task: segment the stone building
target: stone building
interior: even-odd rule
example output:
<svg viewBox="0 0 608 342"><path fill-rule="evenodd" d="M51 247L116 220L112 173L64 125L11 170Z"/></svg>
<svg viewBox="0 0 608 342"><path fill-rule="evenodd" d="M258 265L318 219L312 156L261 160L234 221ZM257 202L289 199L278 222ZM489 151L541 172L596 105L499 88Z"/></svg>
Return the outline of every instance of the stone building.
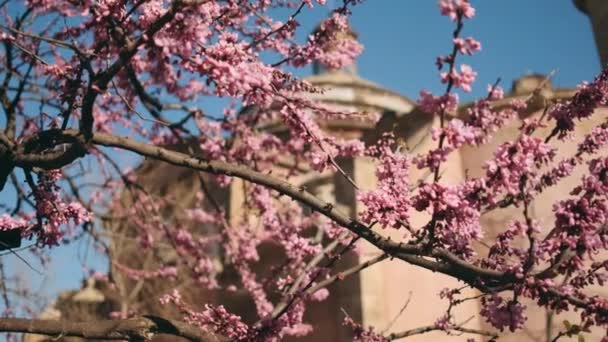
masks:
<svg viewBox="0 0 608 342"><path fill-rule="evenodd" d="M593 29L597 47L601 62L602 68L608 67L608 2L603 0L574 0L575 5L584 13L588 15Z"/></svg>
<svg viewBox="0 0 608 342"><path fill-rule="evenodd" d="M295 341L350 341L349 330L342 327L343 309L366 326L373 326L380 331L401 331L431 324L445 312L447 303L439 299L438 294L444 287L457 287L463 285L448 277L409 265L399 260L388 260L332 286L329 290L334 293L327 302L312 305L307 313L307 320L317 328L313 334ZM392 131L408 146L422 152L436 145L430 138L430 128L438 124L433 117L420 111L412 100L364 79L357 75L354 69L332 71L315 68L316 73L306 79L315 86L326 89L323 94L312 94L316 100L348 110L381 114L381 120L333 120L321 122L321 126L328 132L340 137L359 138L368 143L375 141L385 132ZM444 167L447 171L442 178L443 182L454 183L464 179L465 175L475 176L481 174L483 164L499 144L516 136L518 127L523 119L541 115L547 103L568 99L574 94L574 89L554 89L543 75L527 75L514 82L511 92L502 100L495 102L493 106L504 106L514 99L532 98L527 112L513 122L488 144L477 148L465 148L457 153L453 153ZM100 283L88 282L82 291L95 295L95 300L104 307L120 308L125 305L134 305L143 312L169 316L179 314L151 300L174 285L161 282L139 282L120 278L120 272L113 272L119 288L109 291ZM139 178L151 193L180 193L180 206L188 207L195 201L191 189L200 187L203 180L193 172L154 162L145 162L138 171ZM303 186L323 199L336 204L352 215L361 211L361 204L355 200L355 193L342 177L333 173L318 173L311 171L292 181L297 186ZM515 334L507 334L499 341L547 341L563 328L564 318L576 322L577 313L555 316L540 309L530 311L527 328ZM247 318L251 318L253 307L243 294L218 291L204 291L199 289L186 292L185 299L202 303L222 303ZM579 167L572 176L534 200L532 210L534 217L548 227L552 221L551 205L555 199L566 195L584 171ZM120 235L112 243L122 255L114 255L122 262L134 268L147 266L148 255L143 255L129 238L136 234L127 227L112 227L112 232ZM362 189L372 189L375 185L375 164L367 158L356 157L339 160L340 165ZM491 213L482 217L486 241L492 242L512 218L522 214L519 209L509 208ZM236 179L227 189L212 188L221 202L227 204L229 219L240 214L246 184ZM455 310L457 320L464 321L474 316L465 326L473 328L487 329L486 323L479 319L479 301L468 301ZM54 313L64 317L73 317L70 310L86 297L76 292L58 299ZM448 336L440 331L412 337L412 341L445 341L464 340L465 336ZM576 135L581 136L597 125L600 119L608 114L608 108L601 108L595 120L586 121L577 128ZM261 273L271 264L277 253L270 247L262 251ZM278 135L285 134L285 128L280 123L267 123L263 128ZM574 144L560 143L559 156L571 155L575 148ZM373 246L365 245L360 256L363 261L377 254ZM603 1L576 1L581 9L588 11L592 3L599 4ZM417 225L428 219L423 213L412 216L412 224ZM89 306L90 313L81 317L99 317L99 307ZM341 261L343 267L359 262L354 256ZM173 256L157 249L155 256L169 260ZM588 341L595 341L601 332L594 331L586 336ZM401 238L397 232L379 229L381 234L392 234L396 239ZM454 116L467 116L465 104ZM608 290L597 287L597 293L608 296ZM40 337L28 336L26 342L40 341ZM223 270L221 277L232 277L230 270ZM425 175L414 172L412 179L419 179ZM466 335L481 342L484 338L473 335ZM606 34L601 30L602 25L598 24L597 35ZM608 51L598 40L601 51ZM218 251L218 264L222 257Z"/></svg>

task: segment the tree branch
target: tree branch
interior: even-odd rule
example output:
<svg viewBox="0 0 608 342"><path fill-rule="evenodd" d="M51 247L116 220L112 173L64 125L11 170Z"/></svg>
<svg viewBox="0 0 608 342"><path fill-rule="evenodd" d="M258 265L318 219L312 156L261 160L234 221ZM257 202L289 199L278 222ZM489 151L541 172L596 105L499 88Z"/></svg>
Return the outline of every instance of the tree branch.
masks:
<svg viewBox="0 0 608 342"><path fill-rule="evenodd" d="M412 336L426 333L438 330L444 330L434 325L430 325L397 333L393 333L386 337L386 341L391 341L408 337ZM489 337L496 338L500 335L492 332L475 329L468 328L460 326L450 327L447 331L457 331L463 333L475 334Z"/></svg>
<svg viewBox="0 0 608 342"><path fill-rule="evenodd" d="M148 340L158 334L167 334L182 337L191 341L204 342L212 342L227 341L227 339L201 330L185 323L152 316L141 317L122 320L106 320L82 322L77 322L61 320L48 320L13 318L0 318L0 332L9 332L39 334L59 337L68 336L90 339L119 340Z"/></svg>
<svg viewBox="0 0 608 342"><path fill-rule="evenodd" d="M283 180L245 166L218 161L206 161L187 154L174 151L158 146L143 143L124 137L101 133L95 133L90 140L93 144L127 150L142 156L166 162L178 166L209 173L236 177L274 190L306 205L369 242L389 255L436 272L447 274L478 288L507 285L513 280L512 276L506 273L476 266L443 249L433 248L411 244L397 243L375 232L362 222L339 210L332 204L324 201L308 192L304 188L295 186ZM77 147L84 145L82 134L76 130L47 130L23 141L26 148L20 147L15 153L14 162L16 166L27 167L58 168L71 162L84 152ZM46 154L26 153L30 150L39 151L52 148L56 143L70 143L77 145L62 151L56 151ZM47 146L35 146L38 144Z"/></svg>
<svg viewBox="0 0 608 342"><path fill-rule="evenodd" d="M95 133L90 140L93 144L127 150L142 156L166 162L178 166L209 173L236 177L274 190L306 205L369 242L389 255L428 269L455 277L476 287L483 286L495 286L507 284L514 279L506 273L476 266L445 250L411 244L397 243L377 233L360 221L337 209L335 205L321 200L301 187L297 187L279 178L257 171L245 166L218 161L206 161L187 154L174 151L158 146L139 142L128 138L102 133ZM60 152L56 151L40 155L24 153L23 148L17 149L14 159L15 166L30 167L57 168L70 163L83 150L73 147ZM80 146L84 144L82 134L76 130L46 130L31 138L24 140L23 144L29 146L26 150L35 149L31 145L56 142L69 143ZM427 259L422 257L429 257L436 260ZM483 280L484 285L478 281Z"/></svg>
<svg viewBox="0 0 608 342"><path fill-rule="evenodd" d="M403 259L404 254L419 255L424 255L423 248L416 245L397 243L375 232L362 222L338 210L333 204L325 202L308 192L303 188L298 188L287 182L267 174L259 172L244 166L216 161L205 161L186 154L166 149L162 147L142 143L123 137L100 133L93 135L92 143L99 145L119 148L131 151L143 156L167 162L174 165L210 173L237 177L272 189L304 204L319 212L392 256ZM429 255L446 261L456 266L457 270L463 271L469 270L461 275L471 275L465 279L473 281L475 277L484 277L496 280L506 278L505 273L482 268L470 264L447 251L441 250L433 250ZM426 267L437 266L433 270L445 273L440 264L427 260ZM77 131L64 131L63 134L77 136Z"/></svg>
<svg viewBox="0 0 608 342"><path fill-rule="evenodd" d="M177 1L173 2L165 14L161 16L135 41L128 40L124 49L120 52L119 57L112 65L102 72L96 75L89 84L87 91L83 98L82 105L82 116L80 124L80 129L83 133L87 141L91 138L93 131L94 118L93 117L93 107L96 99L100 91L106 88L111 79L126 65L137 52L139 47L144 44L147 39L150 39L168 23L173 19L175 15L184 5L197 3L197 1Z"/></svg>

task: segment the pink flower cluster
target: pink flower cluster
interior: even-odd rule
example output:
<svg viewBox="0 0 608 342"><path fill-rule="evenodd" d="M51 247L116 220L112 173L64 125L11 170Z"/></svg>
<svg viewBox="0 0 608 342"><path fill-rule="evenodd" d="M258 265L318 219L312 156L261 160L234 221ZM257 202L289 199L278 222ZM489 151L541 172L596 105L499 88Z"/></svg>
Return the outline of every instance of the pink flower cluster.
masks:
<svg viewBox="0 0 608 342"><path fill-rule="evenodd" d="M409 171L411 163L410 158L397 150L393 150L392 139L387 137L380 142L378 146L371 147L368 152L379 161L376 171L376 175L378 180L378 187L374 190L359 194L358 198L366 207L361 216L362 220L369 223L376 222L383 227L399 228L408 225L410 203L409 196Z"/></svg>
<svg viewBox="0 0 608 342"><path fill-rule="evenodd" d="M525 312L526 307L520 303L515 301L508 301L495 294L488 297L482 297L482 306L481 315L494 327L502 331L507 328L512 332L522 328L527 319Z"/></svg>
<svg viewBox="0 0 608 342"><path fill-rule="evenodd" d="M38 174L40 175L36 187L33 191L36 207L36 216L37 224L30 224L29 229L23 231L23 235L36 235L39 243L44 246L49 246L58 245L68 232L62 229L62 227L71 223L74 225L79 225L91 220L91 213L83 207L81 203L77 201L69 203L65 203L59 196L60 187L56 184L61 176L61 171L56 170Z"/></svg>
<svg viewBox="0 0 608 342"><path fill-rule="evenodd" d="M15 218L10 215L6 214L2 214L1 216L0 214L0 231L6 231L16 229L26 229L28 225L28 222L24 219L19 217Z"/></svg>
<svg viewBox="0 0 608 342"><path fill-rule="evenodd" d="M269 96L273 90L271 86L274 80L274 70L269 66L257 61L257 57L248 48L246 43L238 40L238 34L226 32L221 35L217 43L205 49L204 55L192 59L193 69L208 77L209 82L215 83L215 93L219 96L241 97L249 104L269 105L273 100Z"/></svg>
<svg viewBox="0 0 608 342"><path fill-rule="evenodd" d="M513 108L508 107L500 110L496 110L492 108L491 103L487 98L476 102L473 106L467 109L468 116L465 121L466 125L474 127L475 135L474 144L477 145L486 143L492 138L493 134L505 125L510 120L516 117L517 111ZM503 96L503 92L501 88L497 86L489 88L489 99L498 99Z"/></svg>
<svg viewBox="0 0 608 342"><path fill-rule="evenodd" d="M584 139L579 145L578 150L578 154L584 154L582 153L593 154L599 152L602 147L608 145L608 123L604 123L599 126L594 128L589 134L585 135Z"/></svg>
<svg viewBox="0 0 608 342"><path fill-rule="evenodd" d="M349 327L353 332L353 342L383 342L387 340L380 334L374 331L373 327L364 328L361 324L354 321L350 316L346 316L343 321L343 325Z"/></svg>
<svg viewBox="0 0 608 342"><path fill-rule="evenodd" d="M573 131L575 126L574 119L580 120L588 117L592 115L594 111L598 106L607 104L608 84L608 70L604 70L601 74L596 77L592 83L584 83L580 85L578 90L572 99L564 103L558 103L552 108L549 114L556 122L556 130L559 138L563 138Z"/></svg>
<svg viewBox="0 0 608 342"><path fill-rule="evenodd" d="M302 323L303 321L305 310L305 304L301 301L297 301L281 316L277 319L264 321L264 325L259 330L261 333L256 334L256 340L277 342L282 340L286 336L291 336L300 337L308 335L313 331L313 327L311 325Z"/></svg>
<svg viewBox="0 0 608 342"><path fill-rule="evenodd" d="M454 148L458 148L465 144L474 144L476 139L478 135L476 130L474 126L468 125L459 119L451 119L447 126L443 131L443 133L448 143ZM441 134L441 130L438 129L433 131L433 137L435 140L438 139L440 134Z"/></svg>
<svg viewBox="0 0 608 342"><path fill-rule="evenodd" d="M437 183L424 183L419 186L418 194L412 198L412 206L418 211L430 211L436 218L434 230L434 236L436 243L461 256L468 258L474 255L470 242L481 238L483 234L479 220L480 214L477 194L483 191L484 183L479 180L471 180L457 186L444 185Z"/></svg>
<svg viewBox="0 0 608 342"><path fill-rule="evenodd" d="M304 1L309 8L313 8L314 7L313 2L312 0L304 0ZM315 2L322 6L325 5L326 1L327 0L315 0Z"/></svg>
<svg viewBox="0 0 608 342"><path fill-rule="evenodd" d="M453 325L451 322L450 317L447 313L437 319L434 324L434 325L437 329L446 331L450 329Z"/></svg>
<svg viewBox="0 0 608 342"><path fill-rule="evenodd" d="M452 83L456 87L460 88L466 92L470 92L472 89L472 84L477 76L477 72L473 71L471 67L463 63L460 67L460 73L452 69L450 72L444 72L440 74L442 84L443 83Z"/></svg>
<svg viewBox="0 0 608 342"><path fill-rule="evenodd" d="M486 267L497 270L503 271L513 275L520 280L524 278L529 256L528 246L524 247L517 244L520 237L540 233L540 228L539 224L536 220L532 220L529 227L526 222L515 220L510 223L505 231L499 234L496 238L496 242L491 246L487 258L483 260L482 264ZM538 251L533 255L542 258L542 252Z"/></svg>
<svg viewBox="0 0 608 342"><path fill-rule="evenodd" d="M576 258L572 258L568 266L572 269L577 270L584 266L580 262L586 253L591 256L601 249L605 247L604 239L607 233L601 230L607 220L608 202L604 195L608 189L608 158L599 158L589 161L589 175L582 178L582 184L572 191L571 195L578 195L578 198L571 198L559 201L554 206L553 210L555 214L555 232L551 238L544 241L543 249L548 255L552 255L562 247L567 247L576 251Z"/></svg>
<svg viewBox="0 0 608 342"><path fill-rule="evenodd" d="M443 112L451 112L455 111L458 105L459 101L458 95L453 93L449 93L441 96L435 96L429 92L425 90L420 90L420 97L417 103L418 105L424 112L432 114L437 114Z"/></svg>
<svg viewBox="0 0 608 342"><path fill-rule="evenodd" d="M340 13L334 12L331 17L322 22L315 34L310 36L306 45L301 47L299 46L293 48L290 54L294 56L291 63L295 66L301 66L309 64L314 61L318 61L329 69L336 70L353 63L354 59L363 51L363 47L352 35L346 16Z"/></svg>
<svg viewBox="0 0 608 342"><path fill-rule="evenodd" d="M440 0L438 3L442 15L448 16L451 20L455 21L459 17L470 19L475 16L475 9L471 5L468 0Z"/></svg>
<svg viewBox="0 0 608 342"><path fill-rule="evenodd" d="M453 43L461 54L466 55L472 55L476 52L481 51L481 43L473 38L472 37L462 38L458 37L453 39Z"/></svg>
<svg viewBox="0 0 608 342"><path fill-rule="evenodd" d="M428 168L431 172L435 172L440 167L441 163L447 161L448 155L454 151L453 147L447 146L442 147L433 149L426 153L417 155L413 158L413 162L419 169L423 169Z"/></svg>
<svg viewBox="0 0 608 342"><path fill-rule="evenodd" d="M330 43L328 45L323 52L317 59L319 62L331 70L338 70L353 63L356 58L362 53L363 47L359 42L353 39L343 39Z"/></svg>
<svg viewBox="0 0 608 342"><path fill-rule="evenodd" d="M218 334L236 341L246 341L249 335L249 328L247 324L243 323L240 317L230 313L222 306L217 306L205 305L203 311L196 311L190 308L183 300L178 290L174 290L173 292L162 297L159 301L163 304L174 303L185 315L184 320L189 323L199 327L204 330Z"/></svg>
<svg viewBox="0 0 608 342"><path fill-rule="evenodd" d="M303 231L310 227L314 223L310 220L303 219L303 215L301 207L290 201L283 201L277 205L271 195L270 191L266 188L259 186L252 186L252 198L255 206L261 211L261 217L265 232L265 238L281 245L285 252L293 267L302 266L307 257L313 256L320 252L320 246L302 235Z"/></svg>
<svg viewBox="0 0 608 342"><path fill-rule="evenodd" d="M554 159L556 153L556 149L545 143L539 138L523 135L520 139L514 142L507 142L498 147L494 155L494 158L485 164L487 184L491 191L497 194L504 191L511 195L516 195L521 192L522 182L529 182L533 187L540 182L539 169Z"/></svg>

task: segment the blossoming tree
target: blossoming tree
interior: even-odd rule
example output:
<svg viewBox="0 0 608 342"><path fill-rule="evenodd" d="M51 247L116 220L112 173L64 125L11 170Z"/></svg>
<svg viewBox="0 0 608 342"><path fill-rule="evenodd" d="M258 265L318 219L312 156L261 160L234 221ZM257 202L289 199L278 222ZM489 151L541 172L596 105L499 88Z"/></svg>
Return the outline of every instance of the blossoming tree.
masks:
<svg viewBox="0 0 608 342"><path fill-rule="evenodd" d="M160 332L198 341L266 341L310 332L303 315L309 302L326 300L326 287L389 258L455 278L462 286L443 290L439 295L450 304L444 315L422 328L384 333L346 316L344 323L359 341L395 340L435 330L498 338L503 331L522 329L530 309L523 299L554 312L579 311L580 323L568 323L554 337L574 336L591 328L608 328L608 299L589 293L589 287L605 280L608 263L600 258L607 248L608 160L601 152L608 141L608 123L605 119L577 141L576 153L561 158L552 144L574 137L572 132L607 102L608 72L601 73L593 82L583 84L569 101L547 104L543 115L526 119L511 140L499 145L479 176L468 177L457 183L444 182L445 162L461 149L485 145L529 105L528 99L513 101L497 110L492 104L504 97L499 83L489 86L487 96L475 102L462 120L453 116L459 104L457 91L469 92L477 74L470 66L459 63L458 56L475 54L482 45L472 37L461 37L462 26L476 14L468 0L439 0L440 12L455 24L451 50L436 62L445 91L438 95L422 90L417 105L437 123L432 130L433 148L405 153L402 145L389 133L371 143L332 136L319 125L320 120L337 117L356 120L357 115L315 102L306 94L322 91L287 71L319 61L331 70L343 67L361 52L361 46L348 37L347 15L360 0L344 0L304 43L295 41L299 13L325 5L323 0L149 0L127 1L9 0L1 2L2 79L0 102L4 116L0 133L0 190L12 188L17 200L0 215L0 250L14 250L25 238L34 242L31 252L54 248L80 234L91 234L101 251L113 255L97 227L109 222L129 221L133 238L143 250L164 243L178 260L178 265L166 263L155 269L137 269L114 261L115 269L134 280L189 276L197 286L210 289L226 286L243 289L255 303L255 320L246 320L220 305L187 303L177 288L158 299L164 305L178 308L183 314L181 320L150 316L145 312L119 312L110 320L82 322L17 318L8 310L0 320L0 331L106 339L148 338ZM180 209L175 198L146 192L136 174L122 163L129 154L183 168L199 174L201 189L194 189L196 207ZM303 166L318 172L336 172L353 190L366 209L351 216L290 181L302 173ZM587 169L577 186L553 203L554 221L539 223L531 213L530 203L536 196L556 186L579 166ZM225 204L215 199L210 187L226 187L237 178L248 183L242 218L227 218ZM476 290L481 304L480 316L489 324L487 331L468 327L454 319L451 309L470 299L461 296L464 287ZM362 191L338 160L359 155L375 161L378 187ZM475 248L485 235L481 215L508 207L520 212L486 248ZM253 271L262 244L270 240L282 251L281 265L262 278ZM376 247L378 256L341 270L337 265L341 256L356 252L357 244L364 241ZM238 280L227 286L217 280L217 255L236 273ZM218 96L231 101L222 113L208 113L201 97ZM280 136L262 128L267 122L280 122L289 132ZM271 16L276 7L291 9L289 20L281 23ZM413 213L426 213L428 219L422 226L411 221ZM9 307L8 278L2 273L5 306ZM204 233L187 228L194 223L207 227ZM388 238L385 231L399 231L400 240ZM94 169L94 183L82 173ZM290 165L277 168L290 155ZM426 176L413 179L414 171Z"/></svg>

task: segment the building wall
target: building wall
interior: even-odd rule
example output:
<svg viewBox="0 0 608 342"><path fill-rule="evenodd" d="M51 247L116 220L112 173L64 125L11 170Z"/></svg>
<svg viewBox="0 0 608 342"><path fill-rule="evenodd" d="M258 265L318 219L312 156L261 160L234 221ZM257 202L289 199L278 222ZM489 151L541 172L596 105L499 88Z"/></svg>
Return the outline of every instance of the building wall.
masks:
<svg viewBox="0 0 608 342"><path fill-rule="evenodd" d="M399 259L385 261L361 272L359 276L361 285L363 325L376 327L379 332L388 333L404 331L432 324L446 313L448 302L439 298L440 291L446 287L453 288L461 287L465 284L450 277L411 265ZM393 128L402 145L403 153L420 153L435 147L437 142L432 140L429 133L431 127L439 124L437 120L433 121L430 115L415 110L400 119ZM354 172L355 180L362 189L372 189L376 188L375 164L367 158L356 158ZM441 182L452 184L463 178L461 156L454 152L443 166L447 171L442 175ZM464 303L453 312L458 321L464 321L472 317L476 317L467 323L467 327L480 328L480 323L477 317L478 305L475 300ZM432 332L407 338L412 341L453 341L455 336L448 336L442 332ZM402 240L407 234L404 230L386 229L382 227L376 227L377 232L396 241ZM419 227L428 222L430 214L413 212L410 221L413 227ZM364 243L361 259L366 260L378 254L378 250L369 243ZM412 184L417 180L430 177L427 173L413 167L411 176ZM356 211L361 212L365 208L358 202ZM464 295L476 295L475 291L465 291Z"/></svg>
<svg viewBox="0 0 608 342"><path fill-rule="evenodd" d="M580 319L579 312L572 312L553 316L549 325L548 318L548 313L529 300L524 302L528 307L528 320L525 328L522 332L508 334L499 340L504 341L545 341L548 323L553 336L564 328L563 321L567 319L574 324L578 323ZM554 221L552 206L556 201L567 198L571 190L580 183L581 176L587 172L586 164L575 168L573 174L560 182L557 186L549 188L534 198L531 207L531 212L534 219L538 220L543 230L540 234L545 234L553 227ZM462 153L463 167L472 176L480 176L485 172L482 168L485 162L492 157L493 153L499 145L517 136L522 120L518 119L513 121L496 135L488 144L475 148L463 148ZM591 119L580 122L575 130L573 139L559 142L555 138L552 143L558 150L556 161L573 156L576 152L577 144L585 134L604 121L608 114L608 108L600 108ZM522 208L509 207L505 209L497 209L482 217L482 224L485 228L486 235L484 240L489 244L493 244L497 235L504 231L509 223L515 219L523 219ZM593 329L592 333L586 336L588 341L599 341L606 332L599 329ZM589 293L608 296L608 288L594 285ZM552 128L550 124L547 128L539 129L534 136L547 137ZM542 114L543 110L537 110L529 116L537 118ZM604 260L608 254L597 256L597 260ZM522 246L527 246L527 242L522 242ZM604 151L603 155L608 155L608 151ZM556 279L558 284L560 279Z"/></svg>
<svg viewBox="0 0 608 342"><path fill-rule="evenodd" d="M603 69L608 67L608 1L602 0L574 0L574 2L578 8L589 16L594 33L596 43L602 66Z"/></svg>

